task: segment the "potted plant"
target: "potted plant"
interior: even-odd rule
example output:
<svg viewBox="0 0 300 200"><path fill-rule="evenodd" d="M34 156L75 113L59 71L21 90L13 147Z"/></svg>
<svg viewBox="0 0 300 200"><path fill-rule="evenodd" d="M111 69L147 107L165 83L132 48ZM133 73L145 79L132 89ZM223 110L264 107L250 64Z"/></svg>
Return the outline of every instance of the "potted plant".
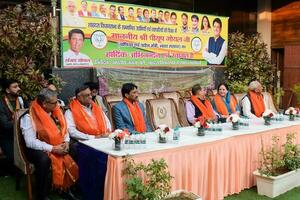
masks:
<svg viewBox="0 0 300 200"><path fill-rule="evenodd" d="M289 119L290 121L294 121L295 120L295 116L298 114L299 110L298 110L293 107L289 107L285 112L286 115L289 115Z"/></svg>
<svg viewBox="0 0 300 200"><path fill-rule="evenodd" d="M198 129L197 135L200 136L204 136L205 134L205 130L208 128L207 121L204 116L201 116L199 117L195 120L194 127Z"/></svg>
<svg viewBox="0 0 300 200"><path fill-rule="evenodd" d="M296 107L300 107L300 83L296 83L298 84L294 84L291 90L292 90L292 91L296 97Z"/></svg>
<svg viewBox="0 0 300 200"><path fill-rule="evenodd" d="M116 151L120 151L121 149L121 143L124 138L129 136L130 134L127 129L123 130L119 129L117 129L109 135L109 138L114 140L115 144L114 142L114 148Z"/></svg>
<svg viewBox="0 0 300 200"><path fill-rule="evenodd" d="M163 199L170 194L171 190L171 181L173 177L170 174L168 170L168 166L164 159L156 160L152 159L149 164L140 163L136 163L132 158L126 157L123 162L124 162L123 176L125 176L126 191L129 200L154 200Z"/></svg>
<svg viewBox="0 0 300 200"><path fill-rule="evenodd" d="M271 147L265 149L262 141L262 148L260 153L261 157L260 168L252 173L256 176L257 184L257 190L259 194L268 196L272 198L284 193L289 190L293 189L295 187L300 186L300 170L296 170L300 168L300 150L298 145L294 144L295 134L287 134L286 139L286 143L281 146L278 144L279 140L279 136L274 136L272 139L272 143Z"/></svg>
<svg viewBox="0 0 300 200"><path fill-rule="evenodd" d="M226 121L228 122L232 122L232 129L234 130L238 130L239 128L239 122L240 118L238 114L231 114L227 119Z"/></svg>
<svg viewBox="0 0 300 200"><path fill-rule="evenodd" d="M161 143L166 143L167 141L167 139L168 135L172 135L173 133L173 129L169 128L167 125L163 124L161 125L159 125L155 131L155 133L159 134L158 135L158 139L159 137L158 142Z"/></svg>
<svg viewBox="0 0 300 200"><path fill-rule="evenodd" d="M270 88L272 85L275 72L275 68L271 61L270 57L267 50L267 46L261 38L260 34L247 35L239 32L229 34L228 46L228 50L227 65L225 70L226 80L228 80L229 86L233 93L240 93L248 91L246 87L251 80L258 80L261 84L267 88Z"/></svg>
<svg viewBox="0 0 300 200"><path fill-rule="evenodd" d="M271 125L271 119L274 115L274 113L270 110L268 109L267 108L263 114L263 116L265 123L263 124L267 125Z"/></svg>

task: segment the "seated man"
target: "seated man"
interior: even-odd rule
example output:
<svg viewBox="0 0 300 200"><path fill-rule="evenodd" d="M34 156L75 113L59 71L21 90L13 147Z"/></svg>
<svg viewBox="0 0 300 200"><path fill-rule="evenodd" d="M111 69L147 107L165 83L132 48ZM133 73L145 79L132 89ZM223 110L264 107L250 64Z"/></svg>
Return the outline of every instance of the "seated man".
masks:
<svg viewBox="0 0 300 200"><path fill-rule="evenodd" d="M67 132L66 122L62 112L57 102L57 93L47 88L44 88L30 106L29 113L25 114L21 119L21 124L20 124L27 148L26 151L27 157L35 166L37 200L42 200L46 199L50 188L48 177L50 166L52 166L52 185L56 188L66 190L78 180L78 168L76 164L68 153L69 145L69 136Z"/></svg>
<svg viewBox="0 0 300 200"><path fill-rule="evenodd" d="M256 119L254 118L262 117L262 115L264 112L266 108L265 102L264 99L262 92L262 85L257 81L251 81L248 87L248 92L246 96L241 100L241 107L242 115L246 116L249 118Z"/></svg>
<svg viewBox="0 0 300 200"><path fill-rule="evenodd" d="M13 171L14 161L13 142L13 138L14 130L13 132L14 120L14 113L16 110L24 108L24 104L23 100L19 95L21 91L21 90L17 81L12 79L10 80L3 80L2 85L2 87L4 90L3 98L0 99L0 146L3 151L3 152L6 157L12 173L14 173Z"/></svg>
<svg viewBox="0 0 300 200"><path fill-rule="evenodd" d="M99 95L98 94L99 88L99 84L95 82L87 82L83 84L86 85L87 85L91 91L92 95L92 99L97 105L101 107L105 114L108 115L108 110L106 106L105 106L103 102L103 98Z"/></svg>
<svg viewBox="0 0 300 200"><path fill-rule="evenodd" d="M186 108L187 118L189 122L191 125L195 123L195 121L199 116L203 116L208 120L212 120L216 121L217 120L217 116L209 100L207 99L206 98L206 91L198 84L197 84L192 87L192 93L191 100L186 102Z"/></svg>
<svg viewBox="0 0 300 200"><path fill-rule="evenodd" d="M85 85L76 89L75 94L76 97L70 102L70 109L66 111L65 116L67 124L68 131L72 139L75 139L75 141L72 141L71 152L75 159L77 158L77 144L76 140L86 140L90 139L99 138L107 135L111 130L111 124L109 120L101 108L101 107L96 104L92 101L92 96L91 91L88 86Z"/></svg>
<svg viewBox="0 0 300 200"><path fill-rule="evenodd" d="M152 131L147 120L144 107L143 104L138 101L138 92L137 88L138 88L135 84L131 83L126 83L122 85L121 93L122 91L123 100L115 105L113 108L113 118L115 125L117 129L128 129L130 132L135 131L143 133L144 132L148 132Z"/></svg>

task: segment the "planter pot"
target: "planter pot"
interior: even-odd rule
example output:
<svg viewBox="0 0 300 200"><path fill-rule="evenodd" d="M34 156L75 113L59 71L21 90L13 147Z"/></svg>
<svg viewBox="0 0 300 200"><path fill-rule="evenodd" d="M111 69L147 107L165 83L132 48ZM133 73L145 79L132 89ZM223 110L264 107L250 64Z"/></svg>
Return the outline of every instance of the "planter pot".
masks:
<svg viewBox="0 0 300 200"><path fill-rule="evenodd" d="M300 186L300 169L292 171L291 171L281 175L277 176L276 177L272 176L261 175L259 171L257 170L252 173L256 176L258 194L267 196L271 198L273 198L290 190L296 187Z"/></svg>
<svg viewBox="0 0 300 200"><path fill-rule="evenodd" d="M264 125L271 125L271 118L269 117L263 117L265 122Z"/></svg>
<svg viewBox="0 0 300 200"><path fill-rule="evenodd" d="M294 121L295 119L295 115L291 114L289 116L289 121Z"/></svg>
<svg viewBox="0 0 300 200"><path fill-rule="evenodd" d="M232 129L235 130L239 130L239 122L232 122Z"/></svg>
<svg viewBox="0 0 300 200"><path fill-rule="evenodd" d="M165 137L161 137L159 134L159 138L158 142L161 143L167 143L167 138Z"/></svg>
<svg viewBox="0 0 300 200"><path fill-rule="evenodd" d="M204 136L205 134L205 128L201 127L198 128L197 136Z"/></svg>
<svg viewBox="0 0 300 200"><path fill-rule="evenodd" d="M115 148L113 148L117 151L121 151L121 140L115 140Z"/></svg>
<svg viewBox="0 0 300 200"><path fill-rule="evenodd" d="M180 199L185 200L202 200L202 198L195 194L194 193L183 190L176 190L178 191L174 191L166 197L165 196L164 200L176 200Z"/></svg>

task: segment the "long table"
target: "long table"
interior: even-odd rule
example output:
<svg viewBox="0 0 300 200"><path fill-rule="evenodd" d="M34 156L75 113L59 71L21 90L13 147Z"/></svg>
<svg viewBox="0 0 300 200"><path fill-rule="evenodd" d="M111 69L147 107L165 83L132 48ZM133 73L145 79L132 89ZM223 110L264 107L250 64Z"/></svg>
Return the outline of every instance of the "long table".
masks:
<svg viewBox="0 0 300 200"><path fill-rule="evenodd" d="M152 159L159 159L164 158L168 164L170 173L174 178L172 181L172 190L185 189L199 195L206 200L213 200L222 199L226 196L231 194L238 193L244 189L249 188L255 185L255 180L252 173L259 165L259 154L262 142L266 147L271 144L273 135L279 136L280 140L279 143L284 144L286 133L295 133L297 143L300 143L300 120L293 121L275 122L270 126L263 125L263 119L251 121L250 127L233 131L230 124L223 124L223 132L207 132L205 136L200 137L195 135L197 130L192 127L181 128L181 138L179 143L171 143L161 144L157 143L157 136L153 133L147 133L147 147L142 149L125 149L122 151L117 151L113 150L113 141L106 138L90 140L81 142L81 149L87 154L82 154L83 160L79 166L81 171L80 176L84 174L84 180L90 182L88 187L92 187L93 181L97 182L97 177L103 181L99 184L96 184L99 197L91 199L102 199L102 194L105 200L117 200L126 198L124 179L122 176L123 162L123 157L129 155L137 162L148 162ZM93 166L94 170L84 167L91 165L90 161L93 151L96 158L104 161L98 162L98 166ZM88 195L93 195L91 190ZM99 193L103 189L103 194ZM90 199L85 195L85 199Z"/></svg>

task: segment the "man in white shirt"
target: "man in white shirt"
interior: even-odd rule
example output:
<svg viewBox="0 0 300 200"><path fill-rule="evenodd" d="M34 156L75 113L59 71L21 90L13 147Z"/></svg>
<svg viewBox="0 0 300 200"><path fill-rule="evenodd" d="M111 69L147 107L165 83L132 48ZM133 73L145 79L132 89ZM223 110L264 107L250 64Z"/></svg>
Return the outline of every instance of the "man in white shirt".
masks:
<svg viewBox="0 0 300 200"><path fill-rule="evenodd" d="M256 80L251 82L250 81L248 88L250 89L249 90L246 96L243 97L241 101L241 107L242 115L246 116L251 119L255 119L261 117L262 117L263 112L265 111L267 107L266 102L262 93L263 88L261 84L257 81Z"/></svg>
<svg viewBox="0 0 300 200"><path fill-rule="evenodd" d="M101 4L99 7L99 12L100 10L99 17L100 18L108 19L106 18L108 18L106 12L106 8L104 4Z"/></svg>
<svg viewBox="0 0 300 200"><path fill-rule="evenodd" d="M54 171L55 162L51 159L55 154L56 161L65 157L63 156L68 156L69 144L69 134L63 131L64 118L62 113L58 114L57 113L61 112L57 105L57 93L48 88L44 88L33 102L30 109L29 113L27 113L21 118L20 125L26 146L26 151L27 157L31 163L33 163L35 167L37 200L42 200L46 199L50 188L50 184L48 176L50 171L50 165ZM55 145L50 143L56 140L51 138L52 134L62 134L58 137L62 137L63 142ZM63 187L63 185L55 185L59 187ZM56 110L56 114L54 114L53 110ZM61 170L67 170L66 168ZM56 117L61 116L63 117Z"/></svg>
<svg viewBox="0 0 300 200"><path fill-rule="evenodd" d="M67 9L66 13L63 14L62 21L63 26L80 27L85 27L85 23L83 19L80 17L79 16L77 11L76 10L76 6L73 0L68 0L67 3L66 9Z"/></svg>
<svg viewBox="0 0 300 200"><path fill-rule="evenodd" d="M109 120L101 108L101 107L92 101L92 93L88 86L84 85L76 89L75 94L76 98L70 102L70 109L65 112L65 116L67 123L68 131L71 137L74 141L70 142L72 143L71 149L72 153L71 154L76 158L78 154L77 151L77 140L87 140L96 138L105 137L111 130L111 124Z"/></svg>
<svg viewBox="0 0 300 200"><path fill-rule="evenodd" d="M222 27L222 23L220 19L219 18L215 18L213 22L214 37L210 37L205 47L202 52L203 56L203 57L208 63L210 65L214 64L219 65L224 65L224 59L227 52L227 48L225 40L220 35Z"/></svg>
<svg viewBox="0 0 300 200"><path fill-rule="evenodd" d="M92 67L93 65L91 58L86 55L82 53L80 53L80 49L82 48L84 41L85 36L84 35L83 31L79 29L73 29L69 32L68 36L69 40L70 48L68 51L64 52L63 56L64 62L64 67Z"/></svg>

